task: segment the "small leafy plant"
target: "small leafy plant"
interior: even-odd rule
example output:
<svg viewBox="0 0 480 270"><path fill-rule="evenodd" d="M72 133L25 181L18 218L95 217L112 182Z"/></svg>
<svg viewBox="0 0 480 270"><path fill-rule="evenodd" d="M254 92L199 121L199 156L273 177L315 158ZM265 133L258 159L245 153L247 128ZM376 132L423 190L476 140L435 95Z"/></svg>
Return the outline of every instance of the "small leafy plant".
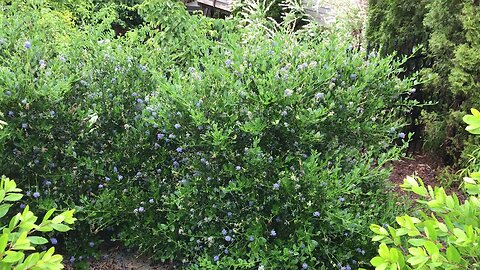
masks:
<svg viewBox="0 0 480 270"><path fill-rule="evenodd" d="M62 255L54 254L55 250L54 247L42 252L36 252L30 253L27 257L26 252L36 251L36 247L49 243L47 239L41 236L35 235L36 232L49 232L54 231L65 232L71 229L67 224L73 224L76 219L73 216L74 210L69 210L51 218L56 209L52 209L46 213L40 224L36 224L38 217L33 214L26 205L22 213L18 213L12 217L7 226L2 219L1 225L2 232L0 238L0 269L14 269L18 270L29 269L63 269L62 260ZM0 218L4 218L12 206L11 202L17 202L22 198L21 189L17 188L15 181L11 180L3 175L0 184Z"/></svg>
<svg viewBox="0 0 480 270"><path fill-rule="evenodd" d="M384 227L374 224L369 227L376 234L372 239L381 243L378 251L378 255L371 260L372 265L380 270L387 269L478 269L480 265L480 211L480 172L475 172L469 177L464 178L464 186L469 196L463 203L455 194L447 195L443 187L426 187L420 178L407 177L402 186L404 190L413 192L423 198L417 201L429 208L426 212L419 210L419 218L407 215L399 216L395 219L400 227L396 228L389 226ZM468 125L466 130L473 134L480 134L480 112L472 108L472 115L466 115L463 119Z"/></svg>

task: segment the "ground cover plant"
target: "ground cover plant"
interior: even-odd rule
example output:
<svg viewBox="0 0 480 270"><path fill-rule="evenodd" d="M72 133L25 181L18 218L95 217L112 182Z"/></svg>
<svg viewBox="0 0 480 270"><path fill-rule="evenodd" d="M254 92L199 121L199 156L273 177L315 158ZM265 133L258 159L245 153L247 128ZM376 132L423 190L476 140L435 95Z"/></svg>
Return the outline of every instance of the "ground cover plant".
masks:
<svg viewBox="0 0 480 270"><path fill-rule="evenodd" d="M371 245L368 225L372 223L391 223L397 208L385 190L389 161L400 156L401 149L392 145L408 140L402 116L411 109L412 79L398 79L399 62L352 50L342 32L321 32L312 25L294 32L286 25L261 18L216 20L188 14L179 2L148 0L135 8L144 23L118 37L112 27L119 15L108 6L96 10L85 23L51 1L1 2L0 11L0 106L6 126L0 132L0 171L16 180L25 192L25 202L34 202L36 210L76 208L78 221L75 230L57 239L73 263L94 252L102 241L113 239L163 261L174 261L181 267L195 269L275 269L319 269L368 267L368 260L375 251Z"/></svg>
<svg viewBox="0 0 480 270"><path fill-rule="evenodd" d="M73 216L74 210L66 211L51 218L56 209L49 210L45 215L41 223L37 224L37 217L30 211L28 205L22 205L22 213L18 213L12 217L8 225L4 222L9 211L12 206L11 202L17 202L23 197L21 189L17 188L15 181L2 176L0 183L0 216L2 227L2 232L0 236L0 265L1 269L45 269L52 270L63 269L62 261L63 259L61 255L55 254L55 247L50 247L47 251L46 244L50 242L55 246L57 239L52 237L50 241L43 237L38 235L39 232L45 233L53 231L65 232L71 229L67 224L73 224L76 220ZM41 247L45 250L42 252L33 252Z"/></svg>
<svg viewBox="0 0 480 270"><path fill-rule="evenodd" d="M467 199L461 201L455 193L447 195L443 187L425 187L421 179L407 176L401 188L421 196L418 202L426 206L425 213L419 206L417 218L408 214L395 218L400 227L371 225L371 229L376 235L372 240L380 242L378 255L371 260L372 265L379 269L476 269L480 266L478 260L480 254L479 245L480 222L478 215L480 208L479 196L480 192L480 172L475 172L464 178L464 186L468 195ZM472 115L465 115L464 120L468 125L466 130L475 135L480 134L480 112L472 108Z"/></svg>

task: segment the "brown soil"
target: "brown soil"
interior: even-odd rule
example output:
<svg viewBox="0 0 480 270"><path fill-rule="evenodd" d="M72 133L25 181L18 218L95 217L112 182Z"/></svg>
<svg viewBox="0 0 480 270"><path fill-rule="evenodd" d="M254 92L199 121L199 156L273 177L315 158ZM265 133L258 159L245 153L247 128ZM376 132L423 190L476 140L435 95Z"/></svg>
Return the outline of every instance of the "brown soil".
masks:
<svg viewBox="0 0 480 270"><path fill-rule="evenodd" d="M405 158L399 161L394 162L393 169L390 180L394 186L391 190L398 194L406 200L413 202L420 197L412 192L405 192L399 187L407 176L416 176L420 178L426 186L430 186L433 188L436 186L442 186L438 178L441 172L445 170L445 166L441 158L438 155L430 154L418 154L409 158ZM462 200L464 196L457 186L446 187L446 194L455 193Z"/></svg>
<svg viewBox="0 0 480 270"><path fill-rule="evenodd" d="M126 251L120 248L116 247L104 252L101 259L97 260L94 260L89 263L89 269L92 270L169 270L174 268L172 266L156 264L152 263L148 258L138 257L133 254ZM72 270L74 269L70 263L65 263L65 270Z"/></svg>

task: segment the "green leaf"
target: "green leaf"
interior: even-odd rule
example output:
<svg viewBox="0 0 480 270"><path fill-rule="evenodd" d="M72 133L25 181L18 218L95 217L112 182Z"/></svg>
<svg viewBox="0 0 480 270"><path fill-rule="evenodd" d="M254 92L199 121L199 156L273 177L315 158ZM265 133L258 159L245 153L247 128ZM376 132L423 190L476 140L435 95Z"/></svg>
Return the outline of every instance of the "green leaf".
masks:
<svg viewBox="0 0 480 270"><path fill-rule="evenodd" d="M65 218L63 215L58 215L56 216L50 221L54 224L58 224L63 222Z"/></svg>
<svg viewBox="0 0 480 270"><path fill-rule="evenodd" d="M53 208L49 210L45 215L43 219L43 223L44 222L50 218L55 211L57 209Z"/></svg>
<svg viewBox="0 0 480 270"><path fill-rule="evenodd" d="M425 239L419 239L411 238L413 239L409 239L408 242L409 243L414 246L418 247L419 246L423 246L426 241Z"/></svg>
<svg viewBox="0 0 480 270"><path fill-rule="evenodd" d="M72 229L68 226L63 224L51 224L51 227L55 230L61 232L65 232L70 230Z"/></svg>
<svg viewBox="0 0 480 270"><path fill-rule="evenodd" d="M3 232L1 236L0 237L0 253L3 253L4 252L6 248L8 243L9 233Z"/></svg>
<svg viewBox="0 0 480 270"><path fill-rule="evenodd" d="M2 262L7 263L15 263L23 259L24 255L22 252L11 251L7 251L5 252L6 256L2 259Z"/></svg>
<svg viewBox="0 0 480 270"><path fill-rule="evenodd" d="M11 193L6 196L4 200L7 201L13 202L18 201L24 196L21 194L15 193Z"/></svg>
<svg viewBox="0 0 480 270"><path fill-rule="evenodd" d="M26 238L33 244L36 245L42 245L48 243L48 240L46 238L38 236L30 236Z"/></svg>
<svg viewBox="0 0 480 270"><path fill-rule="evenodd" d="M460 254L456 248L452 245L449 245L447 249L446 250L446 254L448 261L455 263L457 263L461 262L462 259Z"/></svg>
<svg viewBox="0 0 480 270"><path fill-rule="evenodd" d="M25 259L24 263L25 269L30 269L38 262L40 258L40 254L38 253L34 253L30 255Z"/></svg>
<svg viewBox="0 0 480 270"><path fill-rule="evenodd" d="M370 261L371 264L376 267L386 262L384 258L380 257L376 256L378 257L375 257L372 259Z"/></svg>
<svg viewBox="0 0 480 270"><path fill-rule="evenodd" d="M0 218L4 217L8 212L11 206L11 204L1 204L0 207Z"/></svg>
<svg viewBox="0 0 480 270"><path fill-rule="evenodd" d="M432 255L437 254L439 253L439 249L437 245L434 243L430 241L426 241L428 242L425 242L424 246L426 249L428 253L428 254L432 256Z"/></svg>
<svg viewBox="0 0 480 270"><path fill-rule="evenodd" d="M391 258L390 257L390 252L388 247L385 243L381 243L383 244L380 244L378 252L380 256L381 257L387 259Z"/></svg>
<svg viewBox="0 0 480 270"><path fill-rule="evenodd" d="M428 257L424 256L413 256L407 260L407 262L414 266L424 264L428 261Z"/></svg>

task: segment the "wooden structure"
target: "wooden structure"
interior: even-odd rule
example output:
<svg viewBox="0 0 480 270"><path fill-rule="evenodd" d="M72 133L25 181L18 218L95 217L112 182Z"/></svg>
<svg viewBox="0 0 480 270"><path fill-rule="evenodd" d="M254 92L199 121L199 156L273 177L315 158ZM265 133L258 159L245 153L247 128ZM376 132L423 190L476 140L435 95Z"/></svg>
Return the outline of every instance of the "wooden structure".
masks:
<svg viewBox="0 0 480 270"><path fill-rule="evenodd" d="M327 7L323 7L307 6L305 8L305 12L315 20L319 23L322 24L328 23L331 20L332 16L332 12L331 8Z"/></svg>
<svg viewBox="0 0 480 270"><path fill-rule="evenodd" d="M215 11L216 11L223 14L228 14L232 12L233 8L233 0L197 0L198 4L202 7L203 7L204 13L207 16L212 16Z"/></svg>
<svg viewBox="0 0 480 270"><path fill-rule="evenodd" d="M215 13L220 13L220 15L227 15L231 13L233 9L235 0L196 0L194 3L202 9L205 16L213 17ZM302 0L306 13L314 19L321 24L327 23L332 17L332 9L328 7L322 6L319 4L324 1L316 0Z"/></svg>

